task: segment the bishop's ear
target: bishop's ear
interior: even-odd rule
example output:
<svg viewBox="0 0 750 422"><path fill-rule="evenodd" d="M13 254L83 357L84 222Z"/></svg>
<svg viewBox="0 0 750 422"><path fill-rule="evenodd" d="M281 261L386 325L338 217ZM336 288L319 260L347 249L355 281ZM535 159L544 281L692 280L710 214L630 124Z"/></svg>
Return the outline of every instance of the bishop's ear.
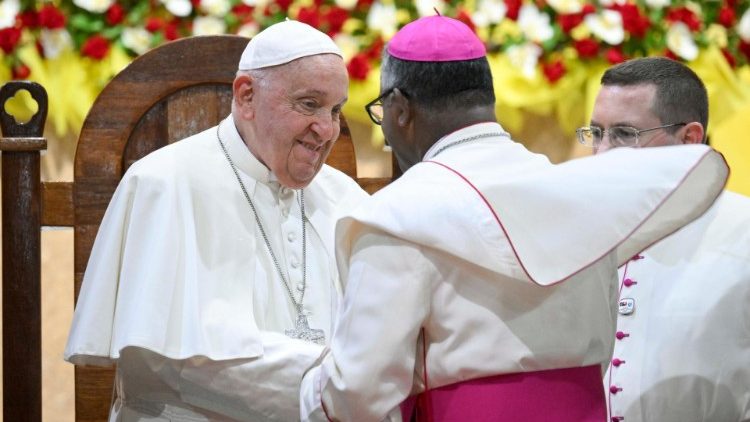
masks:
<svg viewBox="0 0 750 422"><path fill-rule="evenodd" d="M406 94L399 89L395 88L391 97L392 102L391 106L394 114L395 120L399 126L406 127L411 122L413 115L411 108L413 104L409 99Z"/></svg>
<svg viewBox="0 0 750 422"><path fill-rule="evenodd" d="M249 74L240 74L233 80L233 96L234 106L237 112L241 114L244 119L251 119L254 115L254 106L253 102L254 94L254 79Z"/></svg>

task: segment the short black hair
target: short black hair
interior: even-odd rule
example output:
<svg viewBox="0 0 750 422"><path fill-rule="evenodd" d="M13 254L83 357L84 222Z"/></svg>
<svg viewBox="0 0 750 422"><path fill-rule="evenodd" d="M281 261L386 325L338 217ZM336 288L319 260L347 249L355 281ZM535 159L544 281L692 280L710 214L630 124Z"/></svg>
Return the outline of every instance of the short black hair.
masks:
<svg viewBox="0 0 750 422"><path fill-rule="evenodd" d="M405 93L409 99L427 108L437 111L444 111L454 108L468 108L478 106L495 105L495 98L491 71L486 57L462 61L436 62L422 62L402 60L392 56L384 49L381 70L388 78L383 89L398 88Z"/></svg>
<svg viewBox="0 0 750 422"><path fill-rule="evenodd" d="M601 78L601 85L606 86L612 86L655 85L656 89L654 103L651 109L660 120L662 124L668 124L697 121L702 124L705 132L708 122L708 99L706 89L700 78L687 66L675 60L661 57L631 59L608 69Z"/></svg>

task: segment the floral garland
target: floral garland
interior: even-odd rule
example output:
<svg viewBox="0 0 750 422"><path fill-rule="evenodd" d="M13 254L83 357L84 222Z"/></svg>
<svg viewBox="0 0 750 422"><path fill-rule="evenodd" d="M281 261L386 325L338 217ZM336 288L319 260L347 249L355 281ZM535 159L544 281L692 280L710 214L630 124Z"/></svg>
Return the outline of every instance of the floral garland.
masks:
<svg viewBox="0 0 750 422"><path fill-rule="evenodd" d="M50 93L50 115L59 134L76 133L96 95L112 76L135 57L165 42L193 35L233 33L250 37L264 28L287 17L303 21L331 35L344 52L352 83L350 108L355 119L367 120L360 107L377 94L379 58L383 46L401 26L420 16L438 13L458 18L474 29L486 45L498 85L498 99L511 123L521 108L557 116L580 124L581 111L573 119L567 114L580 107L581 93L606 66L637 56L662 55L694 64L705 63L730 79L731 88L741 87L750 57L750 0L677 1L657 0L471 0L467 1L435 0L65 0L42 2L23 0L3 0L0 4L0 80L29 79L42 83ZM75 94L70 91L72 83L77 81Z"/></svg>

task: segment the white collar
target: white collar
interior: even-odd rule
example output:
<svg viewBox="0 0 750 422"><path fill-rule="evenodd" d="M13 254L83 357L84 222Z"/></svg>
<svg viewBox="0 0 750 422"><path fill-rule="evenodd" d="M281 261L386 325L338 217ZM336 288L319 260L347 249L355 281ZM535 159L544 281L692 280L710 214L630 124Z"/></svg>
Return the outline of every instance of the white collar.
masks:
<svg viewBox="0 0 750 422"><path fill-rule="evenodd" d="M425 154L423 161L427 161L433 158L441 151L452 143L458 140L469 138L479 135L497 133L501 134L509 138L509 134L505 131L499 123L493 122L485 122L483 123L478 123L458 130L446 135L433 144Z"/></svg>
<svg viewBox="0 0 750 422"><path fill-rule="evenodd" d="M222 140L226 146L227 150L238 169L255 180L270 186L279 183L275 174L255 157L243 140L236 127L231 113L230 116L224 119L220 124L219 132Z"/></svg>

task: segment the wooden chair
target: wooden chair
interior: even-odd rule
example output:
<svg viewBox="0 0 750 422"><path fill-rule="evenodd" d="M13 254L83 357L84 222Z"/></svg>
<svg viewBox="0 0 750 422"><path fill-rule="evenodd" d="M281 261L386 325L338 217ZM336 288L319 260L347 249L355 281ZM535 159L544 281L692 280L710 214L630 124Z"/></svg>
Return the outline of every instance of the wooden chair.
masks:
<svg viewBox="0 0 750 422"><path fill-rule="evenodd" d="M225 35L188 38L168 43L137 58L107 85L96 100L85 121L79 139L75 158L73 183L41 183L41 225L74 226L74 249L75 293L76 301L95 237L107 206L116 187L127 168L135 161L154 150L215 125L230 113L231 85L241 53L248 42L247 38ZM75 401L77 422L106 421L112 396L113 370L87 367L75 367ZM368 191L373 192L388 183L390 179L357 179L355 152L348 127L344 120L340 137L326 162L357 180ZM21 420L9 415L4 420Z"/></svg>

